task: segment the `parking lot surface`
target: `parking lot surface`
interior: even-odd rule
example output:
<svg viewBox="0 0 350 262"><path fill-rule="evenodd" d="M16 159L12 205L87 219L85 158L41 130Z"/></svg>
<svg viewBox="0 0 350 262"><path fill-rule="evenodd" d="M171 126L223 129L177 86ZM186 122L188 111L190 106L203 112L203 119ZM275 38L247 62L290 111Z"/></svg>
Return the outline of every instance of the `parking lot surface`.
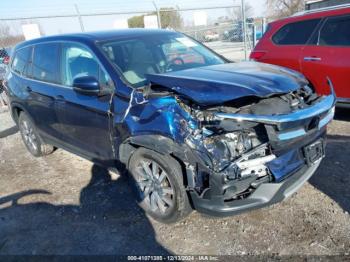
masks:
<svg viewBox="0 0 350 262"><path fill-rule="evenodd" d="M245 59L244 54L244 43L242 42L229 42L219 41L215 41L213 42L209 42L203 43L207 46L214 51L230 60L237 62L242 61Z"/></svg>
<svg viewBox="0 0 350 262"><path fill-rule="evenodd" d="M166 225L155 222L148 218L136 204L126 179L95 165L88 161L59 149L45 158L34 158L26 151L18 132L8 113L4 112L0 113L0 254L121 254L125 255L138 254L174 254L243 255L250 254L269 255L273 254L286 255L323 255L346 254L350 248L350 110L337 112L337 119L330 125L326 158L317 172L301 190L285 201L270 207L235 216L218 219L204 216L194 212L186 219L176 224Z"/></svg>

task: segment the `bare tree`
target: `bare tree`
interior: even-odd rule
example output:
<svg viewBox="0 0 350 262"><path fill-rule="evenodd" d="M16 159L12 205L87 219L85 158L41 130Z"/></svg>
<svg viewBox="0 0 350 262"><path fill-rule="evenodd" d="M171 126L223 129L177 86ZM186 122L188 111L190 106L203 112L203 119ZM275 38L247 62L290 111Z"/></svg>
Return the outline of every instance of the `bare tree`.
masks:
<svg viewBox="0 0 350 262"><path fill-rule="evenodd" d="M24 40L22 33L17 33L17 29L18 31L20 27L20 24L19 23L13 24L15 23L5 22L3 21L0 25L0 49L4 47L9 47L14 45Z"/></svg>
<svg viewBox="0 0 350 262"><path fill-rule="evenodd" d="M6 24L4 23L0 25L0 49L7 46L7 39L9 38L10 34L10 27Z"/></svg>
<svg viewBox="0 0 350 262"><path fill-rule="evenodd" d="M223 16L222 19L225 20L230 20L235 22L242 21L242 14L241 7L239 6L234 7L236 8L227 8L226 11L226 16ZM245 14L246 18L251 18L254 14L254 9L252 5L251 5L247 2L245 2Z"/></svg>
<svg viewBox="0 0 350 262"><path fill-rule="evenodd" d="M254 7L250 4L247 2L245 4L245 14L246 18L250 18L254 16Z"/></svg>
<svg viewBox="0 0 350 262"><path fill-rule="evenodd" d="M296 12L304 10L305 6L305 1L303 0L266 0L267 10L267 16L273 19L277 19L286 17L290 16Z"/></svg>
<svg viewBox="0 0 350 262"><path fill-rule="evenodd" d="M0 27L0 36L1 38L9 36L10 31L10 27L6 24L1 24Z"/></svg>

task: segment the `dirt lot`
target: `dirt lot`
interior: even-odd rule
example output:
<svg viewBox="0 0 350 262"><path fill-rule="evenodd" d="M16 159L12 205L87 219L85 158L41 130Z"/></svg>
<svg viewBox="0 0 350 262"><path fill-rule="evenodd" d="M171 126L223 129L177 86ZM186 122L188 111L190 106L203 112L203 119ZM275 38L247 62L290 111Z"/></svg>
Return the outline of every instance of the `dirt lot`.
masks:
<svg viewBox="0 0 350 262"><path fill-rule="evenodd" d="M226 255L233 254L294 255L298 254L321 255L346 254L350 249L350 156L350 110L337 113L337 120L332 123L329 129L327 157L311 180L297 193L282 203L270 207L236 216L220 219L206 217L194 212L185 220L173 225L163 225L150 220L136 205L125 178L119 176L67 152L60 150L45 158L33 158L26 150L14 124L7 113L0 113L0 254L175 254L197 254Z"/></svg>

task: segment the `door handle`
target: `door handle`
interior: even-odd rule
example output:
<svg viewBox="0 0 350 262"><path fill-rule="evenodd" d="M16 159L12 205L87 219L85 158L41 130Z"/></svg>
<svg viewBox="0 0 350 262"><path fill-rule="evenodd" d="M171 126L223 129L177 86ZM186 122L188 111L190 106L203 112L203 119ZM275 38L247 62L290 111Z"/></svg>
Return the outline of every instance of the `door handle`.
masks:
<svg viewBox="0 0 350 262"><path fill-rule="evenodd" d="M27 93L28 92L32 92L32 90L30 86L26 86Z"/></svg>
<svg viewBox="0 0 350 262"><path fill-rule="evenodd" d="M304 61L320 61L323 60L319 57L304 57Z"/></svg>

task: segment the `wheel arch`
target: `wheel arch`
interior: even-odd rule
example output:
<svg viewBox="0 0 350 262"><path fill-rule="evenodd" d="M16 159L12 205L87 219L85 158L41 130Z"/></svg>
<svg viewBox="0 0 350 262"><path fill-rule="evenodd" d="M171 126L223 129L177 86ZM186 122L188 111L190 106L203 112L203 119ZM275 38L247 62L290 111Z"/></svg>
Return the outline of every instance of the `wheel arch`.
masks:
<svg viewBox="0 0 350 262"><path fill-rule="evenodd" d="M119 150L119 160L128 168L130 158L137 149L141 147L157 152L157 153L170 155L173 159L179 163L182 169L184 185L187 186L188 182L188 175L189 175L186 171L186 164L188 157L184 148L184 146L177 143L173 140L167 137L160 135L143 135L139 136L131 137L127 139L120 145Z"/></svg>
<svg viewBox="0 0 350 262"><path fill-rule="evenodd" d="M32 119L27 111L22 105L15 103L13 104L11 104L11 113L12 117L16 124L18 124L19 117L21 112L25 112L28 116L29 117Z"/></svg>

